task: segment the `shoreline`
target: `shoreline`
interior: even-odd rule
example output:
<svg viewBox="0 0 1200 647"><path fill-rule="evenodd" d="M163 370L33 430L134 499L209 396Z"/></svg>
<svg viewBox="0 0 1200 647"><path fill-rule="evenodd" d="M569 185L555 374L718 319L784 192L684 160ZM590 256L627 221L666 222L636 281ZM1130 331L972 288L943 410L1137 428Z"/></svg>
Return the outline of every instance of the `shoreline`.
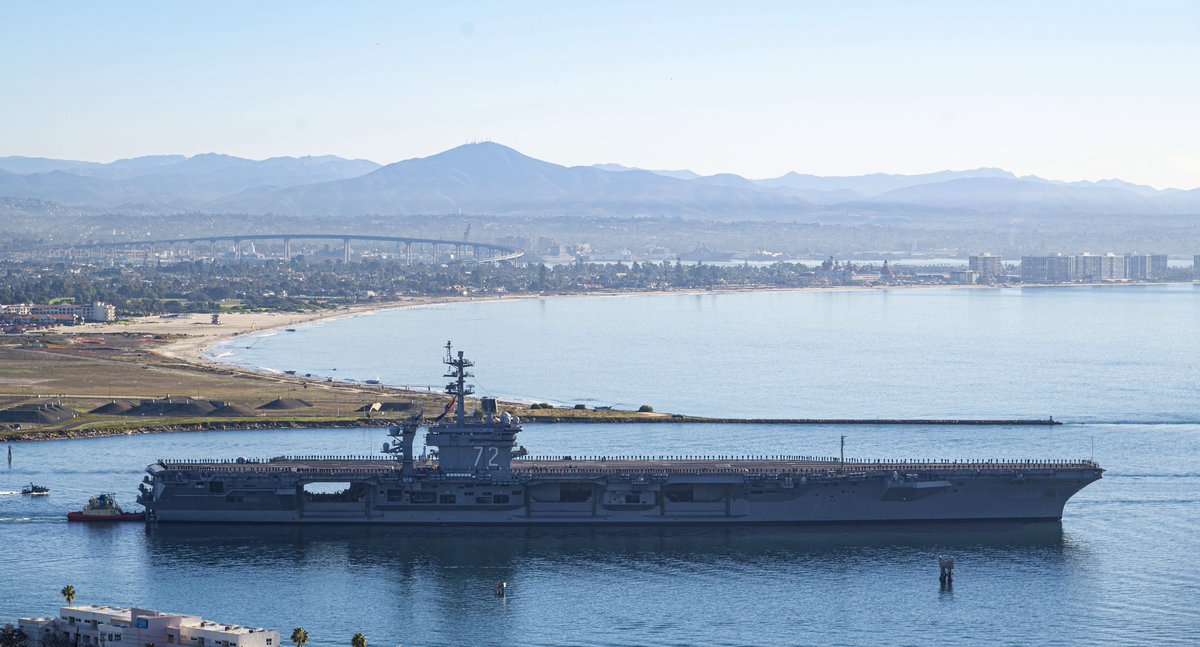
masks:
<svg viewBox="0 0 1200 647"><path fill-rule="evenodd" d="M411 297L400 300L340 307L332 310L295 313L274 312L254 313L222 313L222 324L205 323L212 315L199 313L138 317L123 323L84 324L73 329L59 329L60 333L71 335L138 333L181 335L151 352L161 357L185 363L202 370L230 371L262 378L293 379L300 382L321 383L325 381L296 375L284 375L262 367L251 367L211 358L208 353L215 347L251 333L258 335L282 332L294 326L319 323L364 316L386 311L461 303L487 303L516 300L596 297L600 298L711 295L774 292L856 292L967 289L992 289L1117 287L1173 285L1167 282L1146 283L1094 283L991 285L917 285L776 287L647 291L609 291L472 296L437 296ZM405 394L422 392L389 384L367 385L335 379L334 384L357 387L369 386L384 393ZM192 326L203 326L199 331Z"/></svg>
<svg viewBox="0 0 1200 647"><path fill-rule="evenodd" d="M383 311L453 304L558 298L605 297L693 296L769 292L861 292L881 290L1010 289L1014 287L1111 287L1107 284L1006 286L968 285L852 286L651 291L608 291L509 295L417 297L301 313L267 312L221 314L222 324L212 325L209 314L195 313L141 317L116 323L88 324L55 331L96 359L73 356L72 362L86 361L102 381L82 382L71 395L48 395L35 388L25 391L25 398L59 397L87 401L145 398L127 393L103 396L85 385L101 383L108 376L131 384L144 383L139 369L153 369L156 375L174 372L177 382L168 393L194 392L226 391L223 399L238 402L252 391L258 399L315 388L308 392L322 400L325 411L313 410L310 415L247 419L206 419L202 416L172 419L142 419L140 423L114 419L0 434L8 442L233 429L266 429L368 427L395 423L396 419L344 416L350 409L337 402L360 404L396 398L408 398L427 411L441 411L442 395L391 384L367 384L354 380L329 380L325 377L305 377L270 369L227 363L211 356L212 348L240 337L279 333L288 328L344 318L364 316ZM530 408L530 402L506 400L502 404L532 423L632 423L639 422L804 424L839 423L831 420L795 421L709 417L664 413L640 414L630 411L578 412L563 410L547 415ZM88 344L105 344L88 336L132 334L143 337L137 347L142 349L123 359L95 355ZM120 376L104 367L114 361L134 372ZM962 419L960 424L977 425L988 422ZM1030 424L1035 421L1010 420L1006 424ZM883 421L860 420L855 424L879 424ZM54 367L59 360L46 359Z"/></svg>
<svg viewBox="0 0 1200 647"><path fill-rule="evenodd" d="M74 429L34 430L19 436L7 437L0 441L10 443L89 439L119 436L133 436L155 434L232 431L290 430L313 429L357 429L392 426L396 424L396 420L382 419L357 419L353 420L335 420L318 423L301 420L272 420L216 421L199 420L195 422L150 425L128 429Z"/></svg>

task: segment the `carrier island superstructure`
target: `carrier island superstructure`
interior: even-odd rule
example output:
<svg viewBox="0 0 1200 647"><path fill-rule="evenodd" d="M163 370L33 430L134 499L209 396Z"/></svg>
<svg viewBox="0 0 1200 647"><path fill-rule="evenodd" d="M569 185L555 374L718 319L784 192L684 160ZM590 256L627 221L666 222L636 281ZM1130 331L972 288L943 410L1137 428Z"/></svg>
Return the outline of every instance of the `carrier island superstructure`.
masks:
<svg viewBox="0 0 1200 647"><path fill-rule="evenodd" d="M473 392L467 383L473 363L447 344L448 394L453 398L442 415L429 421L413 419L391 429L380 456L277 457L268 459L162 460L149 466L140 491L148 522L460 525L635 525L1016 520L1057 520L1069 498L1104 473L1094 461L861 461L794 456L660 459L606 456L530 458L515 440L522 429L518 418L497 411L496 400L482 397L478 411L468 416L465 398ZM414 456L414 440L420 428L426 428L426 451Z"/></svg>

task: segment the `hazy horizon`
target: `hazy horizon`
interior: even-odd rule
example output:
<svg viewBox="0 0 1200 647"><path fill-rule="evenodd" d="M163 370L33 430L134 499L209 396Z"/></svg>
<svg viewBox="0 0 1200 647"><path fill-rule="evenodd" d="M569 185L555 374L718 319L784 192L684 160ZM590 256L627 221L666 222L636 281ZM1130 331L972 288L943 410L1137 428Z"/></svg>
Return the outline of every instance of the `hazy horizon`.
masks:
<svg viewBox="0 0 1200 647"><path fill-rule="evenodd" d="M287 3L168 5L6 5L0 9L0 53L14 63L4 76L11 100L0 106L0 154L101 161L165 153L191 155L212 151L253 159L326 154L385 163L430 155L474 139L500 142L533 157L569 166L614 163L648 169L680 169L766 179L792 171L817 175L906 174L985 167L1067 181L1117 179L1159 187L1200 187L1199 88L1191 81L1200 52L1200 4L1165 1L1138 5L1099 2L968 6L949 2L824 4L758 3L749 6L694 3L518 4L457 3L438 7L365 3L333 6Z"/></svg>
<svg viewBox="0 0 1200 647"><path fill-rule="evenodd" d="M137 156L96 160L92 159L47 158L39 156L0 154L0 159L18 157L34 159L55 159L67 161L102 164L108 164L140 158L151 157L183 156L187 158L206 155L221 155L256 161L289 158L295 159L307 157L317 158L328 157L337 157L353 161L363 161L377 164L382 167L398 162L432 156L447 151L437 151L429 155L412 156L386 161L364 158L350 158L330 153L317 153L302 155L269 155L262 157L244 157L217 151L205 151L194 154L186 154L168 152L150 153ZM906 173L901 173L878 170L854 174L850 177L881 174L888 175L922 175L943 172L963 172L984 169L993 169L1011 172L1019 178L1032 177L1053 182L1073 183L1078 182L1093 182L1111 180L1129 181L1124 178L1113 177L1094 180L1087 178L1044 177L1018 173L992 164L969 168L933 168ZM602 167L607 166L622 166L629 170L642 170L654 172L685 172L694 170L688 167L669 169L653 169L633 166L612 161L603 161L574 165L565 164L554 160L540 160L564 166ZM786 171L779 176L767 177L756 177L743 175L732 171L723 171L716 174L736 174L754 181L773 179L789 173L797 173L822 177L839 177L832 174L827 174L796 171ZM508 147L504 142L485 140L464 142L447 150L470 144L485 143L492 143ZM1179 189L1188 190L1199 187L1167 187L1153 186L1157 189ZM514 148L521 154L525 152Z"/></svg>

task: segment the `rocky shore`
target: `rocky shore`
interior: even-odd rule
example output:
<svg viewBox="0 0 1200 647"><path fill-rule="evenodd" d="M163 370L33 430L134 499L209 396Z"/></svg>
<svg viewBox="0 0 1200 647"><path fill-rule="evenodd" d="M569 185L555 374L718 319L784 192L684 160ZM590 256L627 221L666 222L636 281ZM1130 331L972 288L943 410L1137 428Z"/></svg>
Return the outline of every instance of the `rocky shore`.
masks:
<svg viewBox="0 0 1200 647"><path fill-rule="evenodd" d="M17 442L55 440L184 432L229 431L285 429L344 428L387 427L397 423L393 419L364 419L332 421L275 420L270 421L220 422L200 421L193 423L182 423L158 425L150 425L129 429L121 429L109 428L29 431L0 439L5 442Z"/></svg>

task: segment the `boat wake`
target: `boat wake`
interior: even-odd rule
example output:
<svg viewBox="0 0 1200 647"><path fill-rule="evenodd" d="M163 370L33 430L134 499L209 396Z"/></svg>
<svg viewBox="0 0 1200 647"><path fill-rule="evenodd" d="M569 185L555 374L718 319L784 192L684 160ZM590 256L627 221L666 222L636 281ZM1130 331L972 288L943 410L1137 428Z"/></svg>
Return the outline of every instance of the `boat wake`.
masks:
<svg viewBox="0 0 1200 647"><path fill-rule="evenodd" d="M33 518L25 517L21 517L19 518L0 518L0 523L22 523L31 522Z"/></svg>
<svg viewBox="0 0 1200 647"><path fill-rule="evenodd" d="M19 495L22 494L18 491L0 491L0 496L8 496Z"/></svg>

